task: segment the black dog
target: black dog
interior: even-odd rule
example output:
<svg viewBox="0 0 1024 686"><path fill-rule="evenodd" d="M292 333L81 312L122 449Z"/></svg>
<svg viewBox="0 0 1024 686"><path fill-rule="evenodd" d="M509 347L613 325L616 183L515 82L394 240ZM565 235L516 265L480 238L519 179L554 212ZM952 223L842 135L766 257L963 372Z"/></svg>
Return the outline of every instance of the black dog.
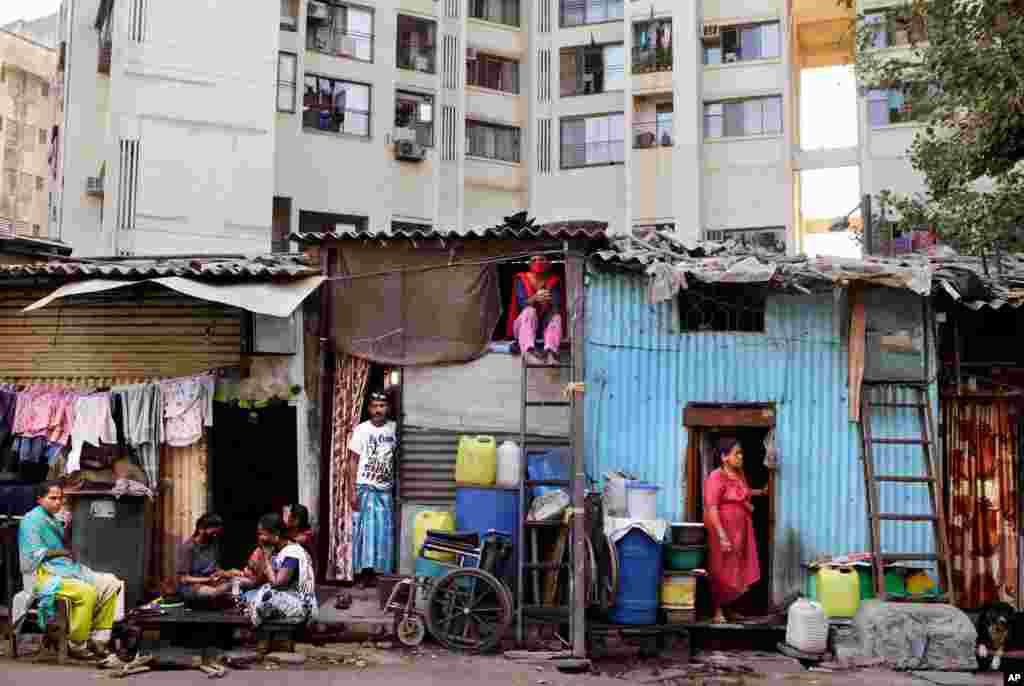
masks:
<svg viewBox="0 0 1024 686"><path fill-rule="evenodd" d="M982 611L979 617L977 626L978 640L977 656L980 671L998 671L1005 651L1010 648L1010 644L1013 639L1013 630L1015 622L1015 610L1007 603L1000 602L988 605Z"/></svg>

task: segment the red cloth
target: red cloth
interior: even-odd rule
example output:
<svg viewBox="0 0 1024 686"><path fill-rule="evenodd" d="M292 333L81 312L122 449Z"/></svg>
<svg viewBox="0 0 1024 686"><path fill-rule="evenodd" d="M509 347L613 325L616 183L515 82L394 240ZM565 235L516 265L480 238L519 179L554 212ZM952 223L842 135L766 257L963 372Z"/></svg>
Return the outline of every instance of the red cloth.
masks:
<svg viewBox="0 0 1024 686"><path fill-rule="evenodd" d="M516 283L522 283L528 297L533 297L540 288L534 286L529 272L522 272L517 274L514 280L507 323L507 337L515 340L514 324L520 313L518 301L516 295ZM549 274L542 284L544 290L552 291L561 284L558 274ZM544 305L535 305L538 315L542 320L548 306Z"/></svg>
<svg viewBox="0 0 1024 686"><path fill-rule="evenodd" d="M752 515L751 491L744 478L732 478L721 469L716 469L708 477L704 485L704 501L705 523L709 531L710 552L708 570L712 597L716 607L727 606L739 598L755 583L761 578ZM713 530L707 512L713 506L717 506L721 523L732 546L732 551L726 553L722 548L717 530Z"/></svg>

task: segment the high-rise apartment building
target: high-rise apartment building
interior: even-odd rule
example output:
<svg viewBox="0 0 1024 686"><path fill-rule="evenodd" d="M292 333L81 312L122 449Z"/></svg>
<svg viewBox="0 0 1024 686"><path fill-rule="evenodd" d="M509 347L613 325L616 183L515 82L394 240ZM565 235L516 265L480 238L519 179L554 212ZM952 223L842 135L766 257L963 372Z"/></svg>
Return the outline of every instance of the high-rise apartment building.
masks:
<svg viewBox="0 0 1024 686"><path fill-rule="evenodd" d="M524 209L539 220L594 219L607 221L612 231L672 225L682 238L747 236L794 252L801 247L800 178L805 171L856 166L860 192L919 189L905 156L915 126L899 91L866 91L850 98L858 122L855 136L835 146L801 142L801 71L852 62L851 10L816 0L284 0L275 3L162 3L151 0L77 0L62 9L65 111L61 232L79 254L223 252L287 249L290 231L385 230L395 226L426 225L461 231L497 224L505 216ZM879 49L899 49L906 38L879 23Z"/></svg>
<svg viewBox="0 0 1024 686"><path fill-rule="evenodd" d="M58 111L58 99L53 87L57 53L53 48L36 42L27 36L0 29L0 236L48 238L51 203L51 181L52 139Z"/></svg>

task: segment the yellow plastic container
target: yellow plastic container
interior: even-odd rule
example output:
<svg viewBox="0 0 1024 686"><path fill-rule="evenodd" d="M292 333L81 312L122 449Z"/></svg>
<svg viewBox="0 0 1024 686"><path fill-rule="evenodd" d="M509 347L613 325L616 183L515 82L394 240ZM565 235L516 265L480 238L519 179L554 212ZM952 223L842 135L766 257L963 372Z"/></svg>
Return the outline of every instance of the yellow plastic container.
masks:
<svg viewBox="0 0 1024 686"><path fill-rule="evenodd" d="M936 587L936 582L925 572L919 570L908 575L906 579L906 588L908 593L913 594L921 594L933 591Z"/></svg>
<svg viewBox="0 0 1024 686"><path fill-rule="evenodd" d="M688 573L668 572L663 575L660 593L662 607L674 609L691 609L695 607L696 597L696 576Z"/></svg>
<svg viewBox="0 0 1024 686"><path fill-rule="evenodd" d="M455 477L457 484L464 485L489 487L495 485L497 473L497 445L494 436L461 436L459 442Z"/></svg>
<svg viewBox="0 0 1024 686"><path fill-rule="evenodd" d="M437 511L425 511L417 514L414 520L413 558L419 557L421 548L429 530L436 530L450 532L455 531L455 521L454 516L451 512ZM424 557L443 562L451 562L455 560L455 554L428 551Z"/></svg>
<svg viewBox="0 0 1024 686"><path fill-rule="evenodd" d="M826 567L819 568L817 583L818 599L828 617L854 617L860 605L860 582L859 575L853 567Z"/></svg>

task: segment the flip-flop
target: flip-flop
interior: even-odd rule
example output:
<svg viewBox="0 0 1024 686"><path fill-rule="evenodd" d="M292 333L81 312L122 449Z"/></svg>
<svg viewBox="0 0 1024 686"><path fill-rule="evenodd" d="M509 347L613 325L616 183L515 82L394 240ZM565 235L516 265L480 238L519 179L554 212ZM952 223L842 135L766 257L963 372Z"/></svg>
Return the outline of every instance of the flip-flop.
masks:
<svg viewBox="0 0 1024 686"><path fill-rule="evenodd" d="M110 674L110 678L122 678L151 671L150 666L141 665L135 666L127 665L122 669L114 672Z"/></svg>
<svg viewBox="0 0 1024 686"><path fill-rule="evenodd" d="M227 672L225 668L218 665L200 665L199 670L208 675L208 678L215 679L223 678Z"/></svg>
<svg viewBox="0 0 1024 686"><path fill-rule="evenodd" d="M713 617L710 622L711 624L716 625L724 625L730 622L724 617Z"/></svg>
<svg viewBox="0 0 1024 686"><path fill-rule="evenodd" d="M116 654L111 654L98 663L97 667L104 669L122 669L128 664L120 660Z"/></svg>

